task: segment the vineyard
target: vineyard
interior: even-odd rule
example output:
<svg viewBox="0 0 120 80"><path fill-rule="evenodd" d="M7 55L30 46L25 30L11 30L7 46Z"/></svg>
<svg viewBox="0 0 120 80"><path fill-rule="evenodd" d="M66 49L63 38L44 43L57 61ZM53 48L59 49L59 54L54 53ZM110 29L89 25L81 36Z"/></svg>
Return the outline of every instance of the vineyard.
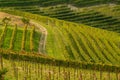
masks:
<svg viewBox="0 0 120 80"><path fill-rule="evenodd" d="M29 28L28 30L26 29L20 28L16 26L12 27L14 26L9 27L11 26L4 26L6 27L1 26L0 31L0 36L1 34L0 39L0 44L1 42L0 46L1 48L8 49L16 51L22 51L20 50L31 52L31 51L36 52L38 52L38 48L39 44L38 46L39 43L40 33L36 32L34 32L34 29L30 30ZM30 39L30 38L34 38L33 39L31 42ZM33 43L33 45L30 45L30 42ZM24 35L26 39L23 39L23 37ZM29 48L32 46L34 46L34 48ZM35 36L30 36L30 35L34 35ZM19 45L16 45L17 44Z"/></svg>
<svg viewBox="0 0 120 80"><path fill-rule="evenodd" d="M81 0L46 0L48 1L42 0L20 0L22 1L16 0L0 0L0 80L120 80L120 27L119 29L120 23L119 13L120 11L119 0L111 1L113 0L89 0L85 1Z"/></svg>
<svg viewBox="0 0 120 80"><path fill-rule="evenodd" d="M21 6L26 6L26 4L29 5L35 5L46 6L44 7L49 6L53 6L59 4L70 4L78 7L82 7L96 5L105 4L112 3L116 4L120 4L120 0L113 0L115 1L111 0L105 0L107 1L103 0L85 0L87 1L79 0L73 0L75 1L71 0L45 0L47 1L43 0L20 0L22 1L16 0L0 0L0 6L3 7L19 6L23 5Z"/></svg>
<svg viewBox="0 0 120 80"><path fill-rule="evenodd" d="M60 20L65 20L78 23L82 23L90 26L104 29L111 31L119 32L120 30L119 25L120 27L120 19L118 18L119 14L118 10L114 11L114 9L117 9L114 7L120 7L118 6L113 6L112 9L109 5L105 5L96 7L91 7L90 9L88 8L77 8L70 5L58 5L56 6L48 7L30 6L18 7L12 8L10 9L15 9L28 12L35 14L37 14L45 16L49 16L55 18L62 19ZM110 13L114 15L112 15L110 15L109 12L112 12ZM109 11L104 11L107 9ZM115 15L117 15L115 18L114 14ZM109 6L108 8L105 6Z"/></svg>

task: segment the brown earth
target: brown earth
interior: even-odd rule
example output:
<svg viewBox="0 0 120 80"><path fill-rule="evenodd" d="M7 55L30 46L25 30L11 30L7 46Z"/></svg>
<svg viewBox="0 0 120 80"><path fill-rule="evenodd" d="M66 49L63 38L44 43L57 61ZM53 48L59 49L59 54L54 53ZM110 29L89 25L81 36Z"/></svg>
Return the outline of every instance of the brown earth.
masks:
<svg viewBox="0 0 120 80"><path fill-rule="evenodd" d="M24 26L23 22L22 22L20 17L12 15L2 12L0 12L0 19L1 21L4 17L8 17L12 19L11 20L9 24L13 25L17 24L19 26Z"/></svg>

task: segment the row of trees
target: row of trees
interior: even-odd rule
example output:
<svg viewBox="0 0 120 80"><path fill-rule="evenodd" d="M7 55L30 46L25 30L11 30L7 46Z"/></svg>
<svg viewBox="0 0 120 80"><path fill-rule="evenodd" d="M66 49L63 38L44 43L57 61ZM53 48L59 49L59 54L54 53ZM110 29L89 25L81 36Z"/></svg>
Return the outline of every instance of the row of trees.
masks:
<svg viewBox="0 0 120 80"><path fill-rule="evenodd" d="M11 20L11 18L9 17L4 17L2 20L2 24L6 26L8 25ZM30 20L27 18L23 18L25 17L21 18L21 20L24 24L26 28L30 23Z"/></svg>
<svg viewBox="0 0 120 80"><path fill-rule="evenodd" d="M27 6L31 5L29 6L35 5L48 6L53 5L66 3L67 4L71 4L77 6L86 6L90 5L103 4L112 2L117 3L119 4L120 2L119 0L113 0L115 1L111 0L94 0L90 1L86 0L88 1L78 0L73 0L75 1L71 0L45 0L47 1L43 0L37 0L23 1L15 1L17 0L10 2L12 1L7 1L9 0L2 2L1 0L0 5L0 7L4 7L15 6L26 6L27 3Z"/></svg>
<svg viewBox="0 0 120 80"><path fill-rule="evenodd" d="M1 55L3 59L4 60L0 60L1 61L3 61L0 64L3 64L3 68L7 66L5 65L9 65L9 64L6 63L6 58L8 62L10 62L12 69L12 71L10 67L10 66L9 67L11 74L14 73L14 77L16 77L16 80L23 79L23 78L33 80L36 78L36 80L52 80L50 79L59 80L81 80L85 79L102 80L111 80L113 79L118 80L120 79L119 72L120 69L115 67L114 69L114 66L110 68L110 65L107 67L103 65L102 64L97 66L94 64L80 63L67 61L63 61L46 58L40 57L31 56L33 55L31 53L27 53L27 55L23 55L20 53L11 53L8 51L5 55L5 51L2 50L2 53L0 49L0 54L3 54ZM86 71L83 69L87 69L86 72L87 72L85 75L84 71ZM109 74L105 76L104 73L105 73ZM109 69L106 73L105 69L106 70ZM112 70L114 71L115 69L115 72L111 72ZM106 79L102 79L105 77L107 77ZM86 78L83 76L87 75ZM113 76L114 73L114 78ZM101 79L98 78L100 77ZM28 55L29 54L31 55Z"/></svg>

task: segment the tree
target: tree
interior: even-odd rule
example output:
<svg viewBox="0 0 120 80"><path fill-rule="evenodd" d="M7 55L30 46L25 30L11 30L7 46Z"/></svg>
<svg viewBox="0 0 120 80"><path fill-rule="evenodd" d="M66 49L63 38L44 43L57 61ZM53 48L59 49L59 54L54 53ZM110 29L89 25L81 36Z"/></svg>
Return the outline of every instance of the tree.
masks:
<svg viewBox="0 0 120 80"><path fill-rule="evenodd" d="M5 17L2 19L2 23L5 25L9 25L8 24L11 20L11 18L9 17Z"/></svg>
<svg viewBox="0 0 120 80"><path fill-rule="evenodd" d="M4 75L9 71L5 68L1 69L3 70L0 70L0 80L4 80Z"/></svg>
<svg viewBox="0 0 120 80"><path fill-rule="evenodd" d="M26 18L21 18L21 20L24 24L26 27L30 24L30 20Z"/></svg>

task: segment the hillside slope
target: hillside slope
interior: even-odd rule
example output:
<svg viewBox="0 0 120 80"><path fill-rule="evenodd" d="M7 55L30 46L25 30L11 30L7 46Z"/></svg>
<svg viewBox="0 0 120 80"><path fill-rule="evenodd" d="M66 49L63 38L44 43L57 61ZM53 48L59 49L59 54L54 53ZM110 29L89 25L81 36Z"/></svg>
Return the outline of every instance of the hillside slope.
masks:
<svg viewBox="0 0 120 80"><path fill-rule="evenodd" d="M107 4L95 6L87 7L83 7L81 8L70 5L68 5L64 4L66 5L59 5L46 7L36 6L23 6L25 7L21 6L12 8L9 9L13 9L29 12L35 14L37 14L45 16L49 16L55 18L57 18L63 20L79 23L85 24L93 27L105 29L110 31L119 32L120 32L120 27L119 29L120 24L118 23L120 23L119 14L119 5L111 4ZM114 9L118 8L116 11L115 11ZM111 11L113 10L114 10L114 11Z"/></svg>
<svg viewBox="0 0 120 80"><path fill-rule="evenodd" d="M41 16L28 13L18 11L12 10L14 11L8 11L8 10L5 12L12 13L18 15L19 15L33 19L38 20L40 24L46 28L48 32L47 40L46 45L46 54L57 59L70 60L80 61L87 62L101 63L110 64L119 65L120 61L119 59L120 55L119 40L119 34L117 33L112 32L103 30L101 29L93 28L82 24L78 24L64 21L59 20ZM31 18L30 16L31 14Z"/></svg>
<svg viewBox="0 0 120 80"><path fill-rule="evenodd" d="M16 0L0 0L0 6L3 6L0 9L0 23L0 69L6 68L9 70L5 76L5 79L14 80L120 80L120 31L119 6L115 4L120 4L119 3L119 0L111 1L113 0L85 0L87 1L79 0L25 0L20 1ZM14 20L7 26L1 25L3 17L9 17ZM27 27L19 21L22 17L30 20L30 25ZM17 26L13 26L13 24L18 24ZM106 4L104 5L97 5L98 4ZM113 2L114 4L108 4ZM84 7L88 5L90 7ZM61 3L66 3L64 5ZM7 13L7 15L2 15ZM20 18L15 18L15 16ZM96 5L98 6L92 6ZM3 7L6 6L6 8ZM108 13L111 12L111 14Z"/></svg>
<svg viewBox="0 0 120 80"><path fill-rule="evenodd" d="M15 9L29 12L34 14L45 15L43 16L48 16L60 19L69 21L78 23L82 23L90 26L105 29L111 31L117 32L119 33L120 31L120 27L119 29L120 23L120 19L118 18L119 14L119 5L120 1L118 0L100 0L89 0L85 1L81 0L49 0L46 1L42 0L31 0L27 1L23 0L20 1L16 0L9 0L11 1L5 0L7 1L1 0L0 2L0 6L1 8L6 7L14 7L14 10ZM9 9L13 9L13 8L11 8ZM112 14L114 15L109 15ZM116 17L114 16L117 15Z"/></svg>

